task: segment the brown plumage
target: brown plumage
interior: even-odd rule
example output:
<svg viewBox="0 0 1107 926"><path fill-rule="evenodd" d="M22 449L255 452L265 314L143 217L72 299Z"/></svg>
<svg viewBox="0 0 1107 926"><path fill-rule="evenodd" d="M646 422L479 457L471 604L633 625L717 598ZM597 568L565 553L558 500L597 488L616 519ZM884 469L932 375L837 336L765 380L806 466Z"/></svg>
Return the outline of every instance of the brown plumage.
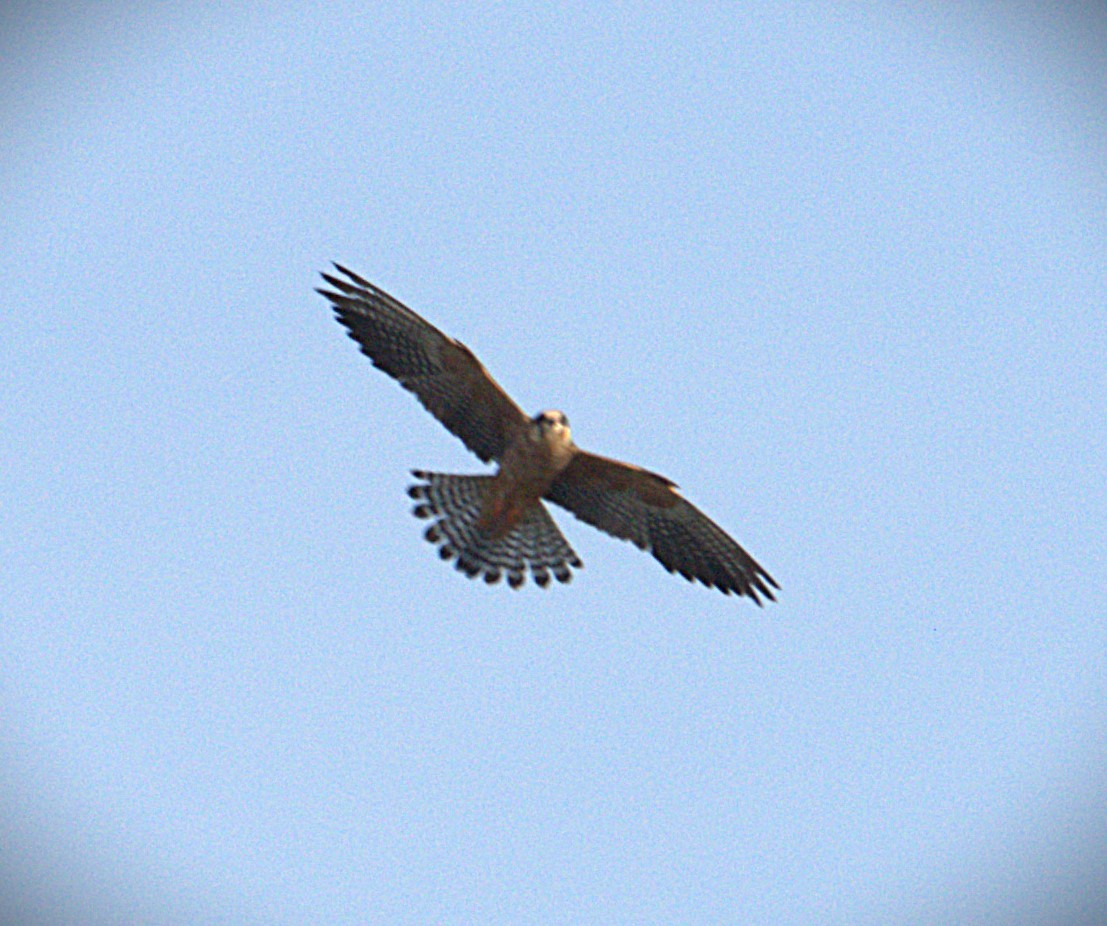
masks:
<svg viewBox="0 0 1107 926"><path fill-rule="evenodd" d="M403 304L337 263L338 275L322 274L331 288L317 290L330 301L337 318L371 361L416 395L422 404L484 462L499 463L495 476L464 476L413 471L420 482L409 489L417 516L435 520L425 533L444 559L456 559L456 569L492 583L505 576L512 587L522 586L528 568L537 584L547 586L551 575L565 583L582 564L542 504L545 499L566 508L581 520L650 552L666 569L729 594L745 595L760 605L762 596L774 601L775 579L723 530L678 493L673 481L641 468L579 450L572 441L567 419L559 411L546 411L530 419L503 390L467 347L438 330Z"/></svg>

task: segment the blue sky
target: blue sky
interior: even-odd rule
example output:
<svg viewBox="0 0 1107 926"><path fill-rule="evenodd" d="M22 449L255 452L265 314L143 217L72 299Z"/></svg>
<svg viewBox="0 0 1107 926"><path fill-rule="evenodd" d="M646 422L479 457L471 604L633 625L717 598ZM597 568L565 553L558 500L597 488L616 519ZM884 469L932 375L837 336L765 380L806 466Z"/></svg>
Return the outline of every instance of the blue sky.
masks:
<svg viewBox="0 0 1107 926"><path fill-rule="evenodd" d="M268 923L1092 923L1107 903L1107 781L1107 479L1107 19L1072 6L772 5L257 5L238 9L8 4L0 15L0 302L6 317L0 352L0 699L5 735L0 751L0 899L28 922ZM480 473L484 467L350 343L312 288L332 258L369 277L471 347L525 409L564 408L580 446L663 472L769 568L783 592L764 610L670 576L649 557L554 511L586 566L570 586L517 592L469 582L439 561L409 514L408 468Z"/></svg>

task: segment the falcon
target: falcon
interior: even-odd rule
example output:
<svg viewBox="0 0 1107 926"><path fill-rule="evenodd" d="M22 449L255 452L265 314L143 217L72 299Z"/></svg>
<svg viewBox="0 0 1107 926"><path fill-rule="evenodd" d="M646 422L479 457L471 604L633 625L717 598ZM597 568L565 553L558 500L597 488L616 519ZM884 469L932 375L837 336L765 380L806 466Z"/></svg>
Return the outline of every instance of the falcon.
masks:
<svg viewBox="0 0 1107 926"><path fill-rule="evenodd" d="M321 273L330 289L318 288L349 335L374 364L406 388L483 462L499 464L495 475L461 475L412 470L417 482L408 489L416 516L432 521L425 534L444 560L454 560L457 570L492 584L504 577L513 589L524 585L527 570L539 587L549 586L551 576L566 583L583 563L561 533L543 502L552 501L588 524L650 552L668 571L728 594L773 600L777 581L727 533L681 495L673 481L656 473L579 449L572 440L568 419L561 411L546 410L531 418L512 400L465 345L448 336L390 295L336 263L336 275Z"/></svg>

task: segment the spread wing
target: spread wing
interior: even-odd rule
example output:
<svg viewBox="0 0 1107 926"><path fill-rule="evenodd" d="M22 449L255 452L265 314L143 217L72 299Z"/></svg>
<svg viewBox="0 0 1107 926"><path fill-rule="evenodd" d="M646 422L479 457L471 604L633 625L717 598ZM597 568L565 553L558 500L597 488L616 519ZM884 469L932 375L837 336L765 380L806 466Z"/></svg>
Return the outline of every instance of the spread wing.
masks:
<svg viewBox="0 0 1107 926"><path fill-rule="evenodd" d="M347 279L323 273L323 277L333 289L316 289L329 300L338 321L347 328L348 333L378 368L389 374L415 395L438 420L484 462L498 460L515 433L527 424L527 416L495 381L466 346L449 337L393 297L336 263L334 268Z"/></svg>
<svg viewBox="0 0 1107 926"><path fill-rule="evenodd" d="M649 551L668 570L728 594L746 595L760 606L760 595L775 601L772 589L780 586L735 540L675 490L675 484L666 478L634 466L579 450L544 496L573 513L578 518L618 538L629 540L640 548Z"/></svg>

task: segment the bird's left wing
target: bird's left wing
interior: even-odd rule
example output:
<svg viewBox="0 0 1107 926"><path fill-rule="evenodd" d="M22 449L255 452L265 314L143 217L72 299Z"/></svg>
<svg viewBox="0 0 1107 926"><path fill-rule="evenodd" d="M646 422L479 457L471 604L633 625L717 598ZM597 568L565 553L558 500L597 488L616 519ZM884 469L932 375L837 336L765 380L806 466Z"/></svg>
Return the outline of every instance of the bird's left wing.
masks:
<svg viewBox="0 0 1107 926"><path fill-rule="evenodd" d="M434 416L484 462L498 460L517 431L525 426L528 418L465 345L449 337L393 297L336 263L335 267L346 279L325 273L321 275L333 289L316 290L330 301L338 320L373 363L414 394Z"/></svg>
<svg viewBox="0 0 1107 926"><path fill-rule="evenodd" d="M579 450L546 493L546 498L572 512L578 518L618 538L629 540L640 548L648 551L669 571L729 594L745 595L760 605L760 595L775 601L772 589L780 586L733 538L675 490L675 484L666 478L635 466Z"/></svg>

